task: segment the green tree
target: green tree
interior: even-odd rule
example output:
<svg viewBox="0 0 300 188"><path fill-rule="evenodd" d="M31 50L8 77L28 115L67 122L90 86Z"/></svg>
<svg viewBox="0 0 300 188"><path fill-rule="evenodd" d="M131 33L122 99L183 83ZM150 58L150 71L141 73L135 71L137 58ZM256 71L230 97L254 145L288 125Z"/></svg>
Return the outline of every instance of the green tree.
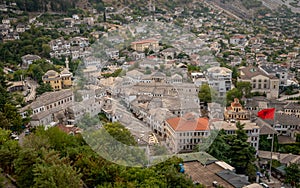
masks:
<svg viewBox="0 0 300 188"><path fill-rule="evenodd" d="M52 92L53 90L52 86L48 83L42 83L41 85L36 88L36 91L37 95L40 95L46 92Z"/></svg>
<svg viewBox="0 0 300 188"><path fill-rule="evenodd" d="M224 130L220 130L218 134L214 141L213 142L210 146L207 151L209 154L213 156L219 160L227 162L229 162L228 159L228 152L230 151L230 147L226 142L224 138L226 135L225 131Z"/></svg>
<svg viewBox="0 0 300 188"><path fill-rule="evenodd" d="M227 105L231 105L229 104L234 101L234 98L238 98L240 100L242 97L243 96L242 91L236 88L234 88L232 89L226 93L226 99Z"/></svg>
<svg viewBox="0 0 300 188"><path fill-rule="evenodd" d="M267 151L271 151L272 140L273 139L269 138L269 135L260 135L259 140L259 150ZM274 135L274 140L273 147L274 151L278 151L279 146L278 142L278 138L277 135Z"/></svg>
<svg viewBox="0 0 300 188"><path fill-rule="evenodd" d="M43 70L40 65L35 64L31 64L29 67L28 71L27 72L29 76L35 80L40 84L44 83L43 82L42 80L42 76L43 76L45 72Z"/></svg>
<svg viewBox="0 0 300 188"><path fill-rule="evenodd" d="M129 130L124 127L123 125L118 122L114 122L116 123L106 123L104 126L105 130L113 137L118 141L124 143L122 144L131 145L136 145L136 142L134 138L131 134Z"/></svg>
<svg viewBox="0 0 300 188"><path fill-rule="evenodd" d="M4 70L0 68L0 112L2 112L5 104L7 104L7 102L11 100L11 96L7 90L8 86L8 85L5 75L3 71Z"/></svg>
<svg viewBox="0 0 300 188"><path fill-rule="evenodd" d="M43 57L50 58L50 52L51 50L49 45L47 44L42 44L42 51Z"/></svg>
<svg viewBox="0 0 300 188"><path fill-rule="evenodd" d="M33 181L34 177L33 175L32 177L33 171L32 171L34 167L33 165L37 162L38 155L37 151L33 148L23 148L20 152L17 159L14 160L15 174L16 172L17 178L18 186L23 187L29 187L33 185Z"/></svg>
<svg viewBox="0 0 300 188"><path fill-rule="evenodd" d="M199 90L198 96L200 100L200 102L208 103L212 102L212 98L213 100L216 96L216 92L211 88L210 87L208 84L205 84L201 85L201 86Z"/></svg>
<svg viewBox="0 0 300 188"><path fill-rule="evenodd" d="M250 82L237 82L236 87L237 85L237 89L241 91L244 97L250 98L252 95L251 96L251 91L252 87Z"/></svg>
<svg viewBox="0 0 300 188"><path fill-rule="evenodd" d="M11 131L0 128L0 159L1 157L0 164L0 168L3 169L4 172L10 174L13 172L13 162L18 156L19 149L19 145L17 141L15 140L10 139L10 137Z"/></svg>
<svg viewBox="0 0 300 188"><path fill-rule="evenodd" d="M286 174L285 182L290 184L291 185L295 187L299 187L300 185L300 168L298 164L291 164L291 165L285 168Z"/></svg>
<svg viewBox="0 0 300 188"><path fill-rule="evenodd" d="M233 67L232 68L232 78L236 80L237 80L237 79L239 75L238 71L236 66L235 66Z"/></svg>
<svg viewBox="0 0 300 188"><path fill-rule="evenodd" d="M54 151L45 151L43 154L42 158L39 158L37 163L33 165L33 169L34 183L33 187L38 187L53 188L57 187L58 188L74 188L78 187L78 188L82 187L81 174L79 174L77 170L72 167L68 158L60 158L60 154Z"/></svg>
<svg viewBox="0 0 300 188"><path fill-rule="evenodd" d="M0 127L6 129L12 130L15 131L21 131L23 122L22 123L22 119L17 109L14 105L10 104L5 104L1 113L0 111L0 123L1 121Z"/></svg>
<svg viewBox="0 0 300 188"><path fill-rule="evenodd" d="M256 177L255 176L255 170L253 173L253 163L255 160L255 150L247 141L248 138L246 132L243 128L244 128L244 124L242 124L239 122L237 122L236 125L238 129L234 138L229 144L230 145L230 149L229 156L231 156L231 164L236 168L236 172L239 173L244 174L248 172L249 173L250 172L251 174L246 174L249 175L251 179Z"/></svg>

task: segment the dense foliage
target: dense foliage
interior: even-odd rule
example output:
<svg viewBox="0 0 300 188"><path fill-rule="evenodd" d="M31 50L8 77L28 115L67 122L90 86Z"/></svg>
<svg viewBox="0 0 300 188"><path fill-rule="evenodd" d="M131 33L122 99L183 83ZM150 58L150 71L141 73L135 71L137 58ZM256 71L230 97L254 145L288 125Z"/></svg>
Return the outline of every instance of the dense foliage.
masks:
<svg viewBox="0 0 300 188"><path fill-rule="evenodd" d="M179 164L182 160L175 157L157 165L147 168L139 168L119 166L108 161L99 156L88 146L80 135L72 136L62 132L59 128L55 127L46 130L42 127L38 127L35 132L24 138L20 146L17 141L10 139L10 131L0 129L0 158L1 156L0 166L4 171L17 179L17 183L19 187L80 187L84 184L89 187L157 187L189 187L193 186L192 182L183 174L179 173ZM119 126L117 124L114 129Z"/></svg>
<svg viewBox="0 0 300 188"><path fill-rule="evenodd" d="M18 4L17 5L21 10L31 12L36 12L53 11L58 12L63 11L67 11L68 9L75 8L75 5L78 0L62 0L64 1L56 0L45 1L43 0L16 0L14 1Z"/></svg>
<svg viewBox="0 0 300 188"><path fill-rule="evenodd" d="M238 129L235 135L230 135L226 134L222 129L210 147L207 152L218 159L226 162L230 164L235 167L237 173L246 174L253 180L255 179L256 168L253 162L255 161L255 150L247 141L248 137L244 129L244 125L237 121L236 125Z"/></svg>
<svg viewBox="0 0 300 188"><path fill-rule="evenodd" d="M290 184L291 185L295 187L299 187L300 185L300 168L298 164L291 164L291 165L285 168L286 173L286 177L285 182Z"/></svg>
<svg viewBox="0 0 300 188"><path fill-rule="evenodd" d="M23 123L24 123L20 115L17 110L16 105L17 105L14 100L13 95L7 91L8 85L6 81L6 77L4 75L3 70L0 66L0 128L4 128L10 130L17 131L21 131Z"/></svg>
<svg viewBox="0 0 300 188"><path fill-rule="evenodd" d="M48 29L32 26L31 26L30 30L29 30L25 32L20 35L20 40L9 41L5 43L0 43L0 54L2 54L0 57L0 61L6 63L4 64L12 65L16 65L21 64L21 57L25 55L30 54L38 55L45 58L49 58L50 48L48 44L49 40L55 39L61 36L61 34L56 30L46 30Z"/></svg>

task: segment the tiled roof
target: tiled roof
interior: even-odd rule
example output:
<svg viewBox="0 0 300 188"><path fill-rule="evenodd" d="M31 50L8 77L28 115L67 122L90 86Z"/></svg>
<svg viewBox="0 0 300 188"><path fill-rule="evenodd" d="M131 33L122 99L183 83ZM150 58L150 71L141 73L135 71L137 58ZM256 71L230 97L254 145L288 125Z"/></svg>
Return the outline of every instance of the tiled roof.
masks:
<svg viewBox="0 0 300 188"><path fill-rule="evenodd" d="M272 155L272 159L274 159L280 161L280 163L285 164L295 163L298 164L300 163L300 155L297 155L285 153L279 153L273 152ZM265 151L259 150L258 155L259 158L266 159L270 159L271 157L271 152L269 151Z"/></svg>
<svg viewBox="0 0 300 188"><path fill-rule="evenodd" d="M242 107L242 105L240 103L238 98L234 98L234 102L231 103L231 106L234 107Z"/></svg>
<svg viewBox="0 0 300 188"><path fill-rule="evenodd" d="M188 162L184 163L185 173L186 174L195 182L198 182L202 184L207 187L212 187L212 183L215 181L217 181L219 185L223 187L232 188L233 186L223 179L216 174L217 173L223 170L224 169L215 169L214 167L218 166L217 165L213 163L205 166L198 162L198 161L194 161L192 162Z"/></svg>
<svg viewBox="0 0 300 188"><path fill-rule="evenodd" d="M130 44L140 44L149 43L158 42L158 40L154 39L148 39L146 40L142 40L133 42Z"/></svg>
<svg viewBox="0 0 300 188"><path fill-rule="evenodd" d="M300 105L297 103L291 102L289 103L283 107L286 109L300 109Z"/></svg>
<svg viewBox="0 0 300 188"><path fill-rule="evenodd" d="M270 74L280 72L286 72L287 70L288 69L281 67L283 66L273 65L262 65L259 67L265 71Z"/></svg>
<svg viewBox="0 0 300 188"><path fill-rule="evenodd" d="M166 120L168 124L172 127L173 130L178 131L202 131L209 130L209 120L206 118L199 118L195 115L193 113L189 113L181 117L177 117Z"/></svg>
<svg viewBox="0 0 300 188"><path fill-rule="evenodd" d="M282 125L296 125L300 126L300 118L296 117L297 116L292 115L277 113L276 113L274 118L275 118L276 123L278 123ZM267 119L263 121L269 122L268 123L273 125L274 124L274 120L270 119Z"/></svg>
<svg viewBox="0 0 300 188"><path fill-rule="evenodd" d="M216 174L219 176L223 179L230 183L233 187L238 188L251 184L247 181L247 178L246 177L242 177L238 175L233 172L228 170L223 170L225 171L222 171Z"/></svg>
<svg viewBox="0 0 300 188"><path fill-rule="evenodd" d="M228 74L232 73L233 72L229 69L224 67L212 67L206 70L208 71L206 72L213 73Z"/></svg>
<svg viewBox="0 0 300 188"><path fill-rule="evenodd" d="M29 105L32 109L34 109L40 107L45 106L52 103L60 100L73 95L73 91L69 89L65 90L64 90L53 92L47 92L38 97L34 102Z"/></svg>
<svg viewBox="0 0 300 188"><path fill-rule="evenodd" d="M273 134L277 134L279 133L266 122L265 123L262 119L258 118L255 121L255 122L260 128L260 135L266 135Z"/></svg>
<svg viewBox="0 0 300 188"><path fill-rule="evenodd" d="M253 77L260 75L271 78L276 78L278 77L271 76L266 74L257 67L253 66L248 66L250 67L245 67L241 69L241 72L244 73L240 75L240 78L245 79L251 79Z"/></svg>

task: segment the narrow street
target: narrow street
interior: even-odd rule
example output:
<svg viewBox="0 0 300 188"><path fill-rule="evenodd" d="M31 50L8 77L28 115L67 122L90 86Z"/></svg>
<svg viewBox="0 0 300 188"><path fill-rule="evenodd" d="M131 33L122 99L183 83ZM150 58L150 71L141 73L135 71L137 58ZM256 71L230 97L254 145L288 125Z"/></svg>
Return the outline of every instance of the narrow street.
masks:
<svg viewBox="0 0 300 188"><path fill-rule="evenodd" d="M36 81L29 79L27 79L27 83L29 87L30 86L29 92L28 96L25 97L25 102L31 101L35 99L36 95L36 88L38 87L38 83Z"/></svg>

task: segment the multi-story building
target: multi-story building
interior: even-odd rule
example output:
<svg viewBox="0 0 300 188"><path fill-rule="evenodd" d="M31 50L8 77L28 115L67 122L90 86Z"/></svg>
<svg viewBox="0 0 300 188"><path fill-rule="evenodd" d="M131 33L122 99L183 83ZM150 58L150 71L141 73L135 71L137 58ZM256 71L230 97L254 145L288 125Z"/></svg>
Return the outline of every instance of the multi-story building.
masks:
<svg viewBox="0 0 300 188"><path fill-rule="evenodd" d="M244 67L240 68L240 76L237 81L250 82L252 86L252 88L251 92L257 92L262 94L266 94L267 98L270 99L277 99L279 94L279 88L280 82L278 77L272 75L268 75L261 70L257 67L253 66L248 66L250 67Z"/></svg>
<svg viewBox="0 0 300 188"><path fill-rule="evenodd" d="M59 122L66 122L65 111L68 107L72 106L72 102L74 101L74 96L72 90L61 90L63 91L53 92L49 92L45 93L40 96L33 102L20 110L22 117L26 117L26 110L31 109L32 111L31 122L31 126L45 125L54 125L58 123Z"/></svg>
<svg viewBox="0 0 300 188"><path fill-rule="evenodd" d="M51 41L50 40L49 45L51 50L50 55L52 57L72 56L73 60L74 59L81 57L84 57L89 54L86 52L88 48L87 48L89 45L89 40L88 38L80 37L74 37L68 40L66 40L62 37L59 38Z"/></svg>
<svg viewBox="0 0 300 188"><path fill-rule="evenodd" d="M42 78L43 82L46 83L50 84L54 91L57 91L63 89L68 88L72 86L72 74L68 69L68 60L66 60L67 69L66 67L60 74L57 72L53 70L48 70Z"/></svg>
<svg viewBox="0 0 300 188"><path fill-rule="evenodd" d="M150 39L146 40L142 40L134 42L131 43L131 48L136 51L140 52L144 52L147 49L155 51L158 51L159 49L159 41L155 39Z"/></svg>
<svg viewBox="0 0 300 188"><path fill-rule="evenodd" d="M226 96L226 92L230 90L231 89L232 81L232 72L230 69L223 67L212 67L207 70L206 77L207 80L209 85L218 93L218 96L222 97Z"/></svg>
<svg viewBox="0 0 300 188"><path fill-rule="evenodd" d="M243 130L245 130L248 137L247 143L248 142L258 151L259 144L259 140L260 128L255 122L251 122L250 120L241 120L240 123L243 124L244 124L244 126ZM213 123L214 127L216 127L220 129L223 129L226 133L232 135L237 133L235 132L239 129L236 126L236 122L218 121L214 122Z"/></svg>
<svg viewBox="0 0 300 188"><path fill-rule="evenodd" d="M289 115L293 115L299 118L300 118L300 105L297 103L292 102L288 103L285 107L284 105L284 113Z"/></svg>
<svg viewBox="0 0 300 188"><path fill-rule="evenodd" d="M56 91L63 89L68 88L71 86L72 86L72 79L71 81L72 74L68 70L64 69L60 74L57 72L53 70L48 70L42 78L44 83L49 83L55 92Z"/></svg>
<svg viewBox="0 0 300 188"><path fill-rule="evenodd" d="M288 76L288 72L287 68L277 65L271 64L269 65L262 65L258 67L265 73L265 74L277 77L278 79L279 77L280 84L279 82L279 86L286 86L287 84Z"/></svg>
<svg viewBox="0 0 300 188"><path fill-rule="evenodd" d="M22 117L25 118L27 114L27 110L32 110L31 120L30 122L31 126L36 126L43 125L47 127L50 126L54 126L58 124L73 125L79 121L85 114L89 114L90 116L94 116L101 112L102 105L101 101L96 98L94 90L81 90L77 91L82 95L80 102L75 101L75 97L73 91L69 89L53 92L48 92L43 94L37 98L38 99L20 110Z"/></svg>
<svg viewBox="0 0 300 188"><path fill-rule="evenodd" d="M227 107L224 113L225 120L232 120L230 119L239 120L246 120L250 119L250 114L248 110L244 109L242 105L240 104L239 99L235 98L234 100L229 107Z"/></svg>
<svg viewBox="0 0 300 188"><path fill-rule="evenodd" d="M203 142L203 138L207 138L210 134L209 121L207 118L200 118L196 115L192 113L188 113L181 117L176 117L167 119L165 122L166 143L169 148L175 153L186 151L191 151L199 144Z"/></svg>
<svg viewBox="0 0 300 188"><path fill-rule="evenodd" d="M267 119L263 120L265 121L271 125L280 135L291 136L289 137L296 138L295 133L300 131L300 118L294 115L291 115L283 113L275 113L274 118L274 120Z"/></svg>

